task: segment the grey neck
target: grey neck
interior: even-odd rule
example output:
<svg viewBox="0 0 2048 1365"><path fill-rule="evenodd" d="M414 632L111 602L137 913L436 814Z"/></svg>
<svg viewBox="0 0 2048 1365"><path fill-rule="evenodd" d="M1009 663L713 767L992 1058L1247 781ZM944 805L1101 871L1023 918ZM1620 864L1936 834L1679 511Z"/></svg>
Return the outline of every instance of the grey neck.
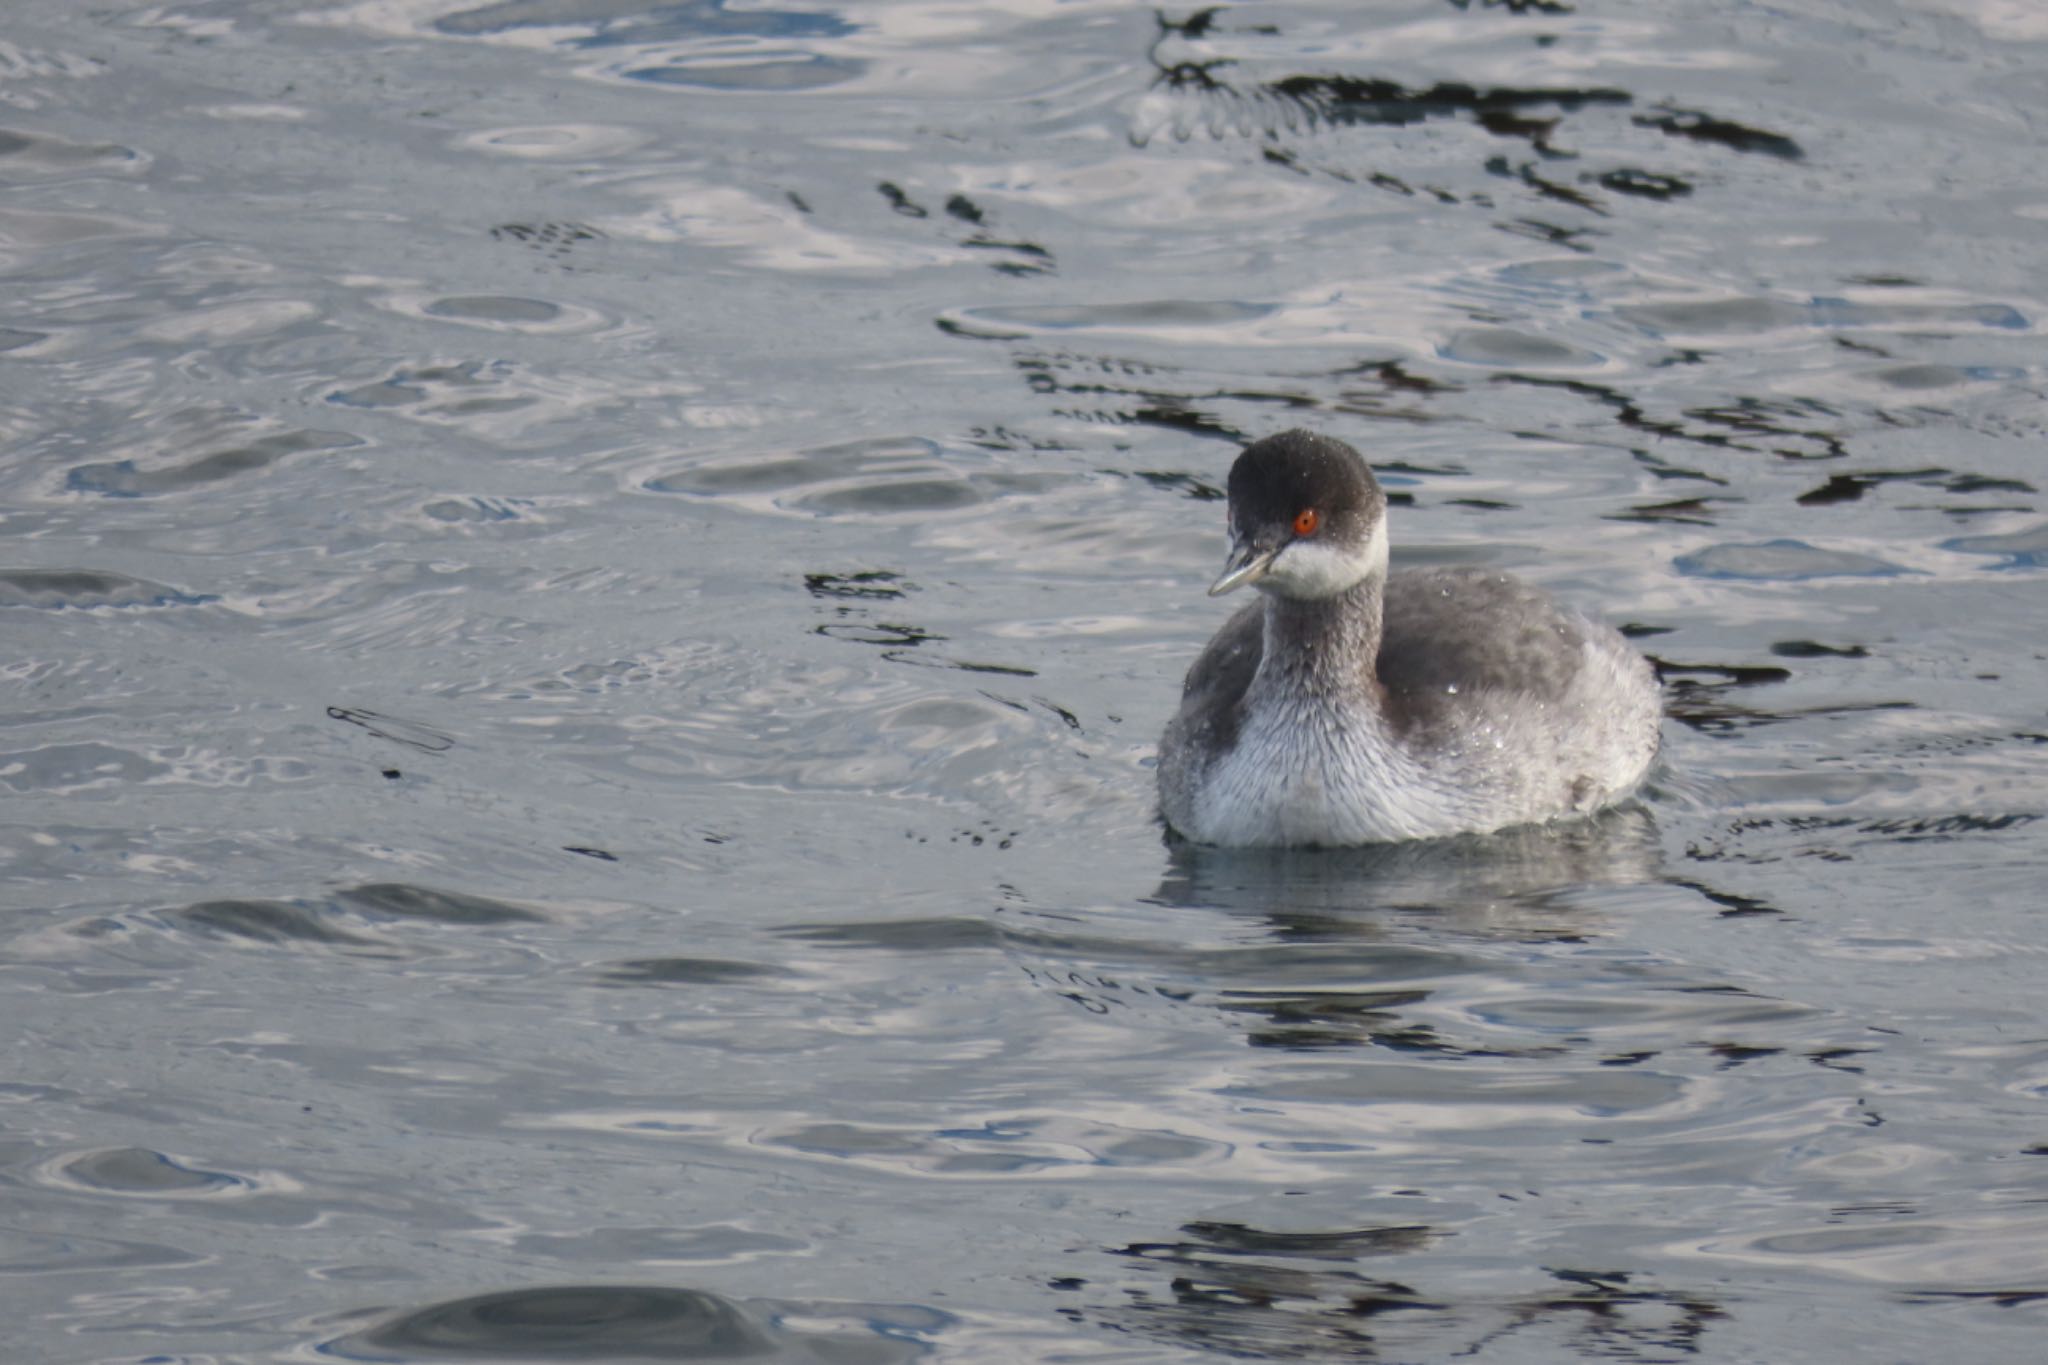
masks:
<svg viewBox="0 0 2048 1365"><path fill-rule="evenodd" d="M1262 671L1282 686L1315 697L1332 699L1369 692L1377 688L1375 668L1382 637L1385 572L1374 572L1345 592L1331 598L1305 599L1268 594L1265 602Z"/></svg>

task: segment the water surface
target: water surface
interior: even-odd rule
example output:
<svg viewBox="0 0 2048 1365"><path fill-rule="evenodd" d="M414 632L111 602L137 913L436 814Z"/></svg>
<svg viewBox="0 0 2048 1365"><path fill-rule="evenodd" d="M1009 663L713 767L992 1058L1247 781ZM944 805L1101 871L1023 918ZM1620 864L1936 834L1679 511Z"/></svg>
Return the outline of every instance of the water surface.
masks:
<svg viewBox="0 0 2048 1365"><path fill-rule="evenodd" d="M0 680L0 1016L14 1047L0 1086L0 1303L22 1360L2017 1360L2037 1349L2048 1292L2048 1047L2038 889L2048 869L2041 142L2048 22L1999 0L1640 7L1601 0L1244 6L628 3L564 0L78 6L28 0L0 36ZM1640 802L1587 824L1405 848L1252 856L1170 846L1152 813L1150 755L1187 663L1220 620L1221 483L1239 443L1301 424L1359 444L1392 494L1397 561L1511 568L1626 629L1667 682L1666 762Z"/></svg>

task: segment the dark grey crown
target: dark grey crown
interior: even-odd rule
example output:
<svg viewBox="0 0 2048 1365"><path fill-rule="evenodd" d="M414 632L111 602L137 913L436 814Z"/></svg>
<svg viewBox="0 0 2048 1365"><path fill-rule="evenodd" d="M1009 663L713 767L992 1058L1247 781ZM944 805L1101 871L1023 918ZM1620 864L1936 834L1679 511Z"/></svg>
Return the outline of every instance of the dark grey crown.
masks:
<svg viewBox="0 0 2048 1365"><path fill-rule="evenodd" d="M1365 539L1383 518L1387 500L1361 455L1347 443L1298 429L1267 437L1246 448L1233 464L1227 484L1233 531L1241 539L1264 541L1289 534L1296 515L1312 507L1321 515L1324 535L1351 544Z"/></svg>

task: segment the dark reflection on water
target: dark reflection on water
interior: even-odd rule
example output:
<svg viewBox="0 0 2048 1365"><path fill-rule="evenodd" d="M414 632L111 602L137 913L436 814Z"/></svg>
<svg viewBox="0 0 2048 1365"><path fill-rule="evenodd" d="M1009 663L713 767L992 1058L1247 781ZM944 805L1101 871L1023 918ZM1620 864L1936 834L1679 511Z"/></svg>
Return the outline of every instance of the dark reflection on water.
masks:
<svg viewBox="0 0 2048 1365"><path fill-rule="evenodd" d="M1375 1228L1309 1236L1192 1223L1181 1230L1189 1240L1114 1247L1114 1253L1154 1272L1117 1284L1119 1302L1065 1310L1077 1320L1223 1356L1275 1360L1317 1359L1348 1360L1450 1359L1494 1353L1555 1352L1558 1358L1657 1361L1699 1355L1710 1327L1729 1313L1713 1296L1644 1286L1638 1276L1622 1270L1550 1269L1551 1288L1464 1302L1429 1295L1398 1279L1380 1277L1377 1256L1415 1250L1432 1240L1429 1228ZM1110 1288L1078 1282L1072 1287L1085 1293Z"/></svg>
<svg viewBox="0 0 2048 1365"><path fill-rule="evenodd" d="M203 605L218 599L117 573L82 569L45 570L37 569L0 570L0 607L26 607L47 610L91 610Z"/></svg>
<svg viewBox="0 0 2048 1365"><path fill-rule="evenodd" d="M683 0L679 3L654 4L633 0L624 3L591 3L587 0L507 0L453 13L434 20L435 29L454 36L475 36L511 32L523 28L585 28L592 31L577 40L579 46L627 46L731 36L770 36L792 38L840 36L852 30L849 24L835 15L813 12L734 7L725 0Z"/></svg>
<svg viewBox="0 0 2048 1365"><path fill-rule="evenodd" d="M122 1194L186 1197L250 1188L248 1181L225 1172L197 1170L164 1153L134 1149L88 1153L64 1163L63 1177L99 1189Z"/></svg>
<svg viewBox="0 0 2048 1365"><path fill-rule="evenodd" d="M270 944L298 943L356 947L376 947L374 939L347 932L329 923L318 908L276 901L210 901L188 906L174 912L174 918L195 931L249 941Z"/></svg>
<svg viewBox="0 0 2048 1365"><path fill-rule="evenodd" d="M706 1291L672 1287L592 1284L515 1290L434 1304L390 1317L374 1326L320 1344L322 1355L361 1361L756 1361L808 1365L892 1365L925 1356L928 1346L912 1334L943 1329L946 1315L919 1309L743 1302ZM794 1326L789 1318L867 1317L867 1332Z"/></svg>
<svg viewBox="0 0 2048 1365"><path fill-rule="evenodd" d="M716 959L686 958L664 958L635 960L610 964L600 975L605 984L623 986L683 986L773 980L788 975L783 969L766 964Z"/></svg>
<svg viewBox="0 0 2048 1365"><path fill-rule="evenodd" d="M1300 915L1303 923L1332 912L1362 912L1413 907L1448 911L1482 911L1506 901L1534 903L1547 891L1591 885L1635 885L1654 879L1662 860L1656 823L1646 808L1632 804L1583 820L1520 827L1495 834L1345 849L1235 850L1208 848L1169 836L1169 872L1154 895L1164 904L1266 914L1282 925Z"/></svg>
<svg viewBox="0 0 2048 1365"><path fill-rule="evenodd" d="M316 943L359 944L367 941L338 928L333 921L340 916L375 924L381 921L408 921L457 926L494 926L540 922L544 917L532 909L471 894L400 884L376 884L342 889L326 902L208 901L169 912L178 922L207 932L271 943L293 940Z"/></svg>
<svg viewBox="0 0 2048 1365"><path fill-rule="evenodd" d="M1591 1037L1542 1031L1533 1036L1506 1027L1518 1009L1496 1001L1482 1027L1456 1027L1434 1000L1448 984L1521 975L1500 952L1520 944L1545 950L1596 944L1616 929L1605 912L1587 912L1588 895L1602 889L1667 888L1725 915L1769 912L1760 902L1666 870L1659 831L1648 811L1634 804L1588 819L1507 831L1497 835L1338 850L1218 850L1170 839L1170 870L1155 894L1156 902L1191 912L1219 912L1258 926L1257 943L1207 955L1155 945L1124 950L1181 981L1152 983L1153 991L1212 1006L1239 1024L1250 1047L1309 1052L1354 1047L1439 1059L1564 1059L1586 1047ZM1045 982L1080 1003L1101 1009L1134 982L1035 969ZM1588 1021L1608 1010L1676 1023L1692 1012L1625 993L1584 1006ZM1085 938L1011 933L1011 947L1101 955ZM1631 1105L1656 1102L1656 1086L1632 1099L1596 1100L1597 1083L1582 1090L1582 1101ZM1752 1011L1740 1005L1700 1016L1730 1022ZM1514 1082L1542 1090L1554 1079L1533 1075ZM1458 1080L1444 1076L1445 1095L1456 1093Z"/></svg>

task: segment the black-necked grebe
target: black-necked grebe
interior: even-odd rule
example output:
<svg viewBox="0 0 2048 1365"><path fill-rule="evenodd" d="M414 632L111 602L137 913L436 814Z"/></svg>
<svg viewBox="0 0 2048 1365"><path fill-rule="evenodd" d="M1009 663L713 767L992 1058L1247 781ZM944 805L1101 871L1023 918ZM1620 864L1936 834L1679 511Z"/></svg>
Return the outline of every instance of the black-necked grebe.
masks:
<svg viewBox="0 0 2048 1365"><path fill-rule="evenodd" d="M1661 710L1658 685L1648 663L1622 638L1506 574L1440 570L1389 574L1385 497L1360 454L1339 440L1292 430L1251 444L1234 462L1228 484L1231 554L1211 596L1253 583L1264 596L1231 618L1191 666L1179 711L1160 740L1158 775L1162 811L1170 827L1194 841L1229 846L1351 845L1473 833L1591 812L1623 799L1640 783L1658 751Z"/></svg>

